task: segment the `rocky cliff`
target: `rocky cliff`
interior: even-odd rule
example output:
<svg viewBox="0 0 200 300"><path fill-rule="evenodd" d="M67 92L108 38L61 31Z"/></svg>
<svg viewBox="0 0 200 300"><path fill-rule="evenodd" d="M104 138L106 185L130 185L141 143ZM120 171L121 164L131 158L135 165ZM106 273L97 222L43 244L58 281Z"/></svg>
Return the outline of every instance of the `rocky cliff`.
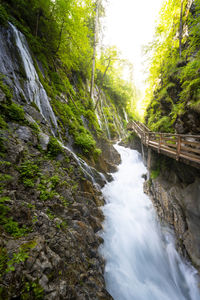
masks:
<svg viewBox="0 0 200 300"><path fill-rule="evenodd" d="M116 165L120 162L120 158L105 134L104 130L108 122L105 112L102 108L106 106L108 111L112 112L113 130L111 134L107 126L107 134L114 138L118 137L120 130L123 126L114 106L110 104L104 95L97 110L96 114L91 110L92 104L88 95L87 82L83 82L75 75L76 81L73 86L73 93L58 93L51 79L46 74L44 66L32 55L24 35L11 24L0 29L0 108L1 112L0 121L0 237L0 299L111 299L106 290L103 276L104 270L104 263L98 252L98 247L103 241L98 235L103 217L100 207L104 204L100 189L111 176L107 173L116 170ZM57 88L61 81L57 74Z"/></svg>
<svg viewBox="0 0 200 300"><path fill-rule="evenodd" d="M200 221L200 170L189 166L158 154L152 151L151 156L151 162L149 166L150 178L149 180L145 182L144 187L145 192L149 195L161 219L174 227L177 240L177 246L180 252L187 257L189 257L195 266L200 270L200 240L199 235Z"/></svg>
<svg viewBox="0 0 200 300"><path fill-rule="evenodd" d="M197 269L200 270L200 240L199 236L200 220L200 170L165 156L145 147L141 145L140 139L133 133L124 143L125 145L135 149L141 153L145 164L148 170L148 174L144 174L145 183L144 184L144 192L149 195L158 214L161 220L174 228L176 237L177 248L182 255L188 259L189 258Z"/></svg>

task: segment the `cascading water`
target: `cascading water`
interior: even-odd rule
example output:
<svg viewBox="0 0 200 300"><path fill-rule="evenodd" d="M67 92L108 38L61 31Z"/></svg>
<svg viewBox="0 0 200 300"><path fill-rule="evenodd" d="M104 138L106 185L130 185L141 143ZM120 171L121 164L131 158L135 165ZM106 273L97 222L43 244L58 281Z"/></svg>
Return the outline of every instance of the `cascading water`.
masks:
<svg viewBox="0 0 200 300"><path fill-rule="evenodd" d="M80 167L85 177L86 178L93 183L94 186L98 189L100 189L100 186L104 185L107 181L106 178L103 173L99 172L94 168L88 165L84 160L79 157L72 151L66 146L62 143L60 141L61 146L71 154Z"/></svg>
<svg viewBox="0 0 200 300"><path fill-rule="evenodd" d="M107 288L109 292L115 300L196 300L200 299L200 294L197 281L197 271L187 263L182 260L176 250L174 244L173 235L169 228L160 225L158 221L152 204L148 197L143 193L143 180L141 177L146 171L140 156L136 151L124 148L120 146L115 146L118 151L121 155L122 161L118 171L114 176L114 181L106 185L103 189L103 193L107 203L103 209L105 217L104 232L102 233L104 240L104 244L101 251L106 260L105 277Z"/></svg>
<svg viewBox="0 0 200 300"><path fill-rule="evenodd" d="M4 33L3 28L0 34L0 72L5 75L5 79L7 80L8 84L12 86L14 92L18 98L21 98L22 94L24 98L28 103L34 102L37 106L43 116L48 122L54 132L57 127L57 121L49 101L47 94L40 81L37 73L35 69L28 45L24 35L19 31L10 22L8 28ZM23 74L23 83L22 80L22 72Z"/></svg>
<svg viewBox="0 0 200 300"><path fill-rule="evenodd" d="M126 112L124 108L123 109L124 117L126 122L128 123L128 117Z"/></svg>

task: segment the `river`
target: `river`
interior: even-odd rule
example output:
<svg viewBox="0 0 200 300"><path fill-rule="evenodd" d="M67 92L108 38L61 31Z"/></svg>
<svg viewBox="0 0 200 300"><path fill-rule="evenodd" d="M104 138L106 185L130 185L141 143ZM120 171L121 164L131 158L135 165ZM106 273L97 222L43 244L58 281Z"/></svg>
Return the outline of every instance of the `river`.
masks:
<svg viewBox="0 0 200 300"><path fill-rule="evenodd" d="M175 248L173 233L167 226L161 225L151 202L147 195L143 194L143 181L142 174L147 172L140 155L137 151L115 145L115 147L120 154L122 159L122 163L119 167L118 172L114 174L114 180L106 185L103 189L103 193L106 201L103 211L105 218L103 235L104 241L101 251L106 260L105 273L106 286L108 291L115 300L200 300L200 294L197 281L197 271L187 262L183 260L177 252Z"/></svg>

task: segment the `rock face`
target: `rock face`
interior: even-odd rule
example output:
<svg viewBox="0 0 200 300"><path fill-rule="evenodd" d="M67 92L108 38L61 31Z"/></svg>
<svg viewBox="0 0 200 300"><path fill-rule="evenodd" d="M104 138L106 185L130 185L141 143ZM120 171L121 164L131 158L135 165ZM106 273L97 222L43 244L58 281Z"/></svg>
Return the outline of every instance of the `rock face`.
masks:
<svg viewBox="0 0 200 300"><path fill-rule="evenodd" d="M174 126L175 129L178 134L199 134L200 130L200 120L199 116L200 111L195 111L191 109L188 109L185 113L177 117Z"/></svg>
<svg viewBox="0 0 200 300"><path fill-rule="evenodd" d="M39 80L30 52L27 42L24 35L19 31L11 24L9 24L7 29L3 27L0 31L0 73L4 74L6 82L11 86L13 91L14 95L19 103L23 103L24 99L28 103L32 102L36 104L40 111L42 115L49 123L52 130L56 131L57 125L57 121L51 106L46 92Z"/></svg>
<svg viewBox="0 0 200 300"><path fill-rule="evenodd" d="M144 186L144 190L150 197L161 219L165 220L166 222L174 227L177 239L177 247L183 255L189 255L190 258L195 266L200 270L200 238L199 234L200 222L200 170L194 168L175 161L175 160L161 156L154 152L153 152L151 165L150 168L150 173L157 167L159 161L160 169L159 175L158 177L145 182Z"/></svg>
<svg viewBox="0 0 200 300"><path fill-rule="evenodd" d="M105 173L117 170L116 164L120 164L120 156L105 136L101 130L94 126L95 116L88 108L86 98L86 90L84 90L84 100L80 107L88 113L91 118L81 117L78 112L72 112L67 100L59 95L58 99L47 92L49 85L42 84L37 69L36 58L32 57L29 47L24 35L17 30L11 23L7 27L0 28L0 72L3 76L0 80L0 235L0 299L46 299L51 300L72 299L112 299L105 289L104 274L104 262L97 250L103 241L98 234L102 227L103 215L100 208L104 203L100 188L105 184L106 180L112 180L112 175ZM80 151L75 148L73 130L77 135L84 134L79 142ZM83 151L87 145L93 153ZM76 150L85 160L79 157L71 150ZM102 149L92 148L91 144L96 145ZM71 105L74 111L73 102Z"/></svg>
<svg viewBox="0 0 200 300"><path fill-rule="evenodd" d="M98 248L102 241L97 232L102 229L101 224L103 217L100 208L104 203L101 193L91 182L86 179L80 166L71 154L64 149L52 159L51 155L46 149L46 136L37 135L30 127L19 125L15 123L9 123L8 130L1 131L1 141L5 147L4 156L0 161L1 190L0 203L1 207L0 224L1 231L0 242L1 273L0 286L0 299L57 299L111 299L105 289L104 276L104 263L98 252ZM40 142L43 149L37 147Z"/></svg>

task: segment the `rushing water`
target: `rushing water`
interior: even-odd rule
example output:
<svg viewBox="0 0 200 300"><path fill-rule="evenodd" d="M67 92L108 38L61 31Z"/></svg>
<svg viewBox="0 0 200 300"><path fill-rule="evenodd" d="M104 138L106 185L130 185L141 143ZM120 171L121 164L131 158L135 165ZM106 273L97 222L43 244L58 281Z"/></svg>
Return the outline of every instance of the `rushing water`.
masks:
<svg viewBox="0 0 200 300"><path fill-rule="evenodd" d="M143 183L142 174L147 173L140 156L136 151L124 148L120 146L115 146L118 151L121 155L122 161L118 171L114 176L114 181L106 185L103 190L103 193L107 203L103 209L105 220L103 236L105 241L102 250L104 256L106 260L105 277L107 289L115 300L200 300L200 294L198 289L197 276L196 270L183 260L176 251L172 232L167 228L160 225L157 219L154 209L150 200L143 192Z"/></svg>

